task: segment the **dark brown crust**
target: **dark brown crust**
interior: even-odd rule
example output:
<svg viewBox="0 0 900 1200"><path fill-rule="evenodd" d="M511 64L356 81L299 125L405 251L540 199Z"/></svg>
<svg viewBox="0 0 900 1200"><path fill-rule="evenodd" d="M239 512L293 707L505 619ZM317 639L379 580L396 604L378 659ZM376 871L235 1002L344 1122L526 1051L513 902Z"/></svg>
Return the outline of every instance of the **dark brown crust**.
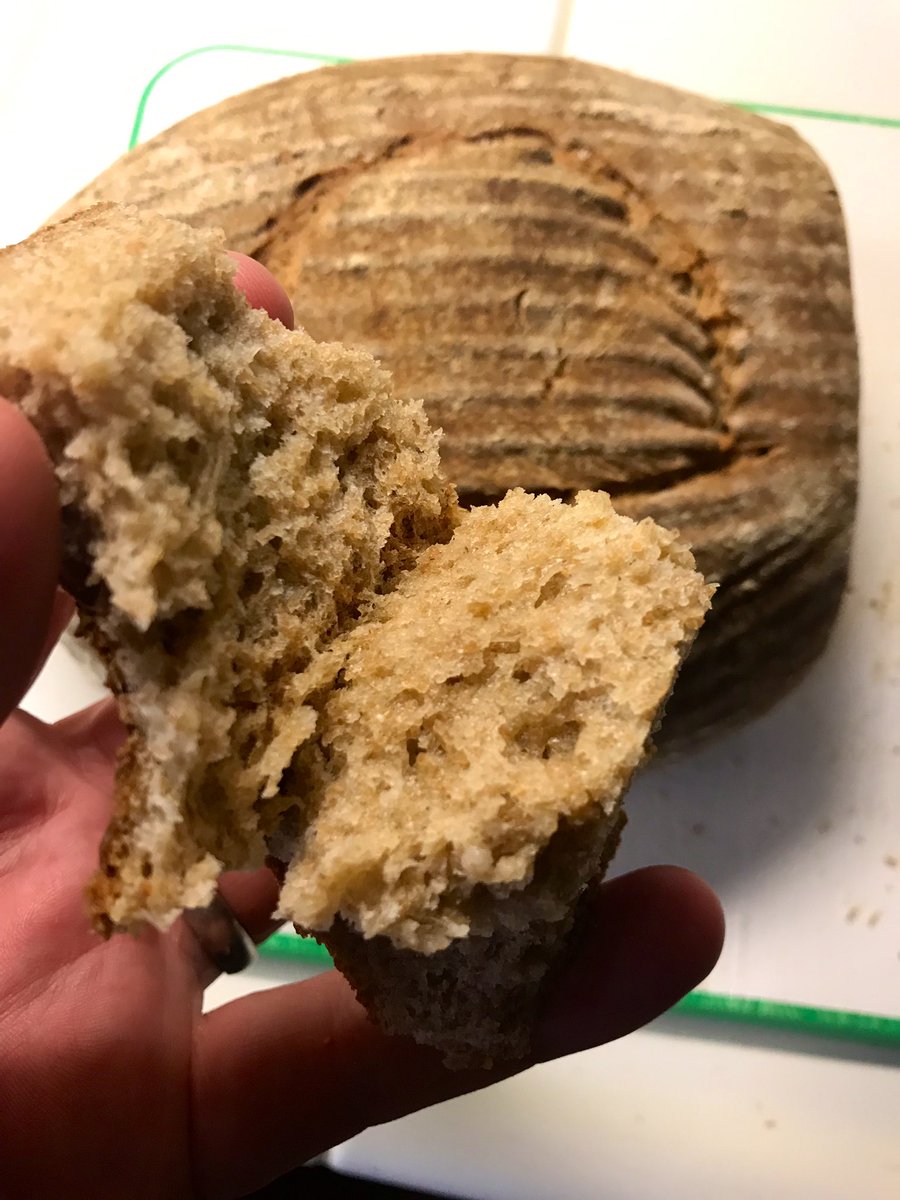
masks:
<svg viewBox="0 0 900 1200"><path fill-rule="evenodd" d="M367 345L393 370L400 393L422 395L433 421L444 428L443 458L452 478L473 500L517 485L536 490L607 487L623 511L680 529L709 579L720 584L715 605L677 686L659 742L662 750L681 746L767 707L795 682L824 645L844 587L856 491L857 364L845 236L836 190L822 162L791 130L751 114L588 64L551 58L459 55L368 62L316 71L249 92L192 117L127 156L71 202L67 212L95 199L126 199L226 228L232 246L259 256L280 274L309 330Z"/></svg>
<svg viewBox="0 0 900 1200"><path fill-rule="evenodd" d="M325 934L314 934L327 948L374 1021L390 1033L413 1036L420 1042L437 1046L452 1069L487 1068L499 1063L525 1060L531 1056L534 1026L541 999L576 943L594 890L599 886L618 847L627 817L621 812L598 846L596 828L592 823L571 829L547 844L527 893L545 885L557 862L568 875L576 854L584 859L587 884L567 915L557 922L536 920L515 933L501 929L489 936L471 935L430 956L397 948L385 936L367 940L345 922L339 921Z"/></svg>

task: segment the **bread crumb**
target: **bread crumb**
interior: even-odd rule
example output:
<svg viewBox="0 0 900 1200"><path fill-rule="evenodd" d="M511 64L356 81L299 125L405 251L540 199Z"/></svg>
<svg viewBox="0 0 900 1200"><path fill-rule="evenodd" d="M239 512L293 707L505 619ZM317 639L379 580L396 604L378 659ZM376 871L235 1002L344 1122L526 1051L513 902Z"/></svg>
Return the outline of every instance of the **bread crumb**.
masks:
<svg viewBox="0 0 900 1200"><path fill-rule="evenodd" d="M517 893L532 879L538 852L566 822L577 826L599 817L611 829L621 793L639 762L658 709L668 693L688 639L699 625L709 599L683 546L657 526L620 517L602 493L580 493L572 505L516 490L497 505L467 511L450 543L426 550L390 594L374 601L367 620L333 644L344 686L324 697L316 737L339 766L303 774L309 827L282 891L282 915L309 929L326 931L338 914L369 938L385 934L398 947L436 952L486 918L495 888L503 894L507 920L515 908ZM490 616L472 621L474 600L482 601ZM547 916L569 908L546 900Z"/></svg>

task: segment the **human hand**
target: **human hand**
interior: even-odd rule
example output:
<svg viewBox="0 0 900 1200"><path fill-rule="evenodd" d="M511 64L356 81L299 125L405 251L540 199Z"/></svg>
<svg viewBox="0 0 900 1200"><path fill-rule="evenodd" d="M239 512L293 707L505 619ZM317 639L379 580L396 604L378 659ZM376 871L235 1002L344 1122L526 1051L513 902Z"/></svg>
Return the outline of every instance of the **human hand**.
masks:
<svg viewBox="0 0 900 1200"><path fill-rule="evenodd" d="M50 726L14 709L72 611L58 590L59 530L55 481L40 440L19 412L0 400L0 721L0 840L0 1193L7 1200L57 1196L80 1200L242 1196L364 1128L494 1081L506 1072L446 1072L435 1053L376 1030L337 972L246 997L203 1016L200 999L215 974L186 925L103 942L89 926L82 892L97 862L98 844L110 815L116 751L122 735L111 701ZM536 1057L545 1059L616 1039L657 1016L708 974L722 946L722 916L718 902L703 882L678 868L654 866L598 888L584 939L548 995L537 1034ZM277 888L269 871L224 875L221 890L238 918L256 940L268 936ZM290 303L269 275L249 260L239 260L236 282L254 303L291 324Z"/></svg>

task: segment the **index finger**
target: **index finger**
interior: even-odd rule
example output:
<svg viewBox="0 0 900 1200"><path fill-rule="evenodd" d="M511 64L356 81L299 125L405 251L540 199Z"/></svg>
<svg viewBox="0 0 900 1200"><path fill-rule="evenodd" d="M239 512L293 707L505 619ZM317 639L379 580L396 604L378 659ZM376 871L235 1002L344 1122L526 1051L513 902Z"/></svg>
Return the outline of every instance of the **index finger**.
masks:
<svg viewBox="0 0 900 1200"><path fill-rule="evenodd" d="M244 293L251 306L265 310L272 318L280 321L289 329L294 329L294 315L290 299L280 284L262 264L244 254L234 251L228 251L229 255L237 264L234 280L235 286Z"/></svg>

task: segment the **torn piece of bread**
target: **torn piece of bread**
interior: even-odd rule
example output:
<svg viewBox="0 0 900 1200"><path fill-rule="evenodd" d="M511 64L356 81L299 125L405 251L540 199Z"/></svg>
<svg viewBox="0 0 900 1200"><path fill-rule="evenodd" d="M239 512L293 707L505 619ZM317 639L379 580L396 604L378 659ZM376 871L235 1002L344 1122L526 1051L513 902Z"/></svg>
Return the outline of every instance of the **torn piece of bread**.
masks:
<svg viewBox="0 0 900 1200"><path fill-rule="evenodd" d="M220 869L256 866L264 860L266 828L277 823L279 778L316 723L302 686L304 668L430 542L450 537L456 504L439 472L436 441L418 403L393 399L387 377L367 354L320 344L252 309L232 284L234 268L221 235L135 210L100 206L0 253L0 393L19 403L41 433L57 469L63 506L65 577L79 604L83 628L106 661L129 737L118 771L116 809L90 896L95 920L105 929L150 921L164 928L183 907L208 903Z"/></svg>
<svg viewBox="0 0 900 1200"><path fill-rule="evenodd" d="M667 530L618 516L605 493L580 493L572 505L515 491L498 504L468 512L449 544L432 547L315 666L338 685L322 694L316 733L284 780L284 793L296 792L301 837L281 892L281 913L322 938L384 1027L438 1046L457 1063L470 1065L525 1054L540 983L572 920L578 898L609 858L617 841L622 793L647 751L648 741L687 648L708 609L709 593L687 549Z"/></svg>

